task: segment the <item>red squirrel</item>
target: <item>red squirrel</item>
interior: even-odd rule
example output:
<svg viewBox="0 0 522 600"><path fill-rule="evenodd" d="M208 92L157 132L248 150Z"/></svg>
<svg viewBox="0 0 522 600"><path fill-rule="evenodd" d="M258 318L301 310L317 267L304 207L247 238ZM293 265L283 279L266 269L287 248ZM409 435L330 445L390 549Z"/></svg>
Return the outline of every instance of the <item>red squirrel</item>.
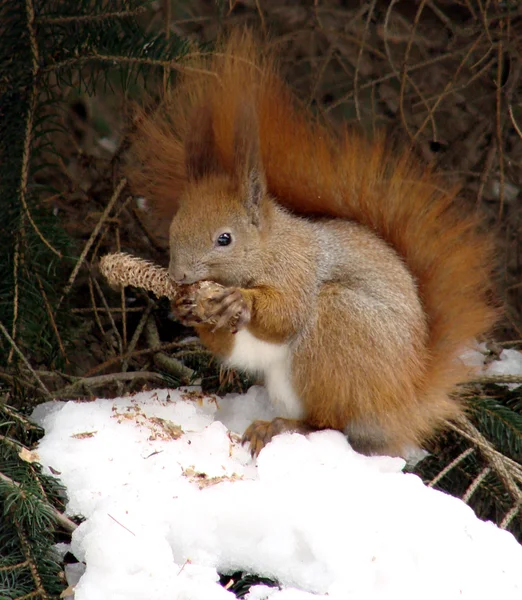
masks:
<svg viewBox="0 0 522 600"><path fill-rule="evenodd" d="M233 32L213 53L188 56L172 93L156 113L141 115L127 173L133 189L148 200L170 223L170 276L180 284L210 279L228 288L213 300L212 316L220 318L215 328L204 323L196 327L202 342L226 364L262 375L269 395L281 416L271 422L255 421L244 434L255 455L276 434L286 431L306 432L328 428L344 431L355 450L368 454L400 455L426 441L448 421L460 415L464 407L450 392L471 375L459 357L469 343L489 330L498 311L491 301L492 244L489 237L479 232L479 217L461 212L456 200L457 189L447 190L429 168L421 165L410 149L400 150L379 133L372 141L351 127L326 125L299 103L279 74L275 59L247 30Z"/></svg>

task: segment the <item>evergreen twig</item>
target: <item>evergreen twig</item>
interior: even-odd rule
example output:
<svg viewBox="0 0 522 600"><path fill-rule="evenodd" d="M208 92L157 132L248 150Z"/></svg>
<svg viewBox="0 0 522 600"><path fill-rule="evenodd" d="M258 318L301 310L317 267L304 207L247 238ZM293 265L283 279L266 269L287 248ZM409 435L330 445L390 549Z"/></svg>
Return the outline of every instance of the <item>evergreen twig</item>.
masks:
<svg viewBox="0 0 522 600"><path fill-rule="evenodd" d="M44 503L46 508L51 511L57 523L67 532L72 533L77 527L76 523L75 523L70 519L60 512L49 503ZM21 484L13 480L4 474L0 472L0 479L10 486L19 489ZM44 502L37 498L36 499L37 502Z"/></svg>

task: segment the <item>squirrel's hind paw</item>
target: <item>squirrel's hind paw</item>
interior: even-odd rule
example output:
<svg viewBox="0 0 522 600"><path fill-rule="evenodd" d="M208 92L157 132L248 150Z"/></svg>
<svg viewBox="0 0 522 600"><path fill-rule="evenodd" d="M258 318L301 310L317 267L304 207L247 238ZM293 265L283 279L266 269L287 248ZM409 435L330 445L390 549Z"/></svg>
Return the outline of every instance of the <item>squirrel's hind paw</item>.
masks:
<svg viewBox="0 0 522 600"><path fill-rule="evenodd" d="M262 449L271 441L273 437L279 434L287 432L293 432L306 434L316 430L315 428L303 421L294 419L288 419L279 417L269 421L256 420L246 430L242 438L242 444L249 442L250 448L250 452L253 457L257 457Z"/></svg>

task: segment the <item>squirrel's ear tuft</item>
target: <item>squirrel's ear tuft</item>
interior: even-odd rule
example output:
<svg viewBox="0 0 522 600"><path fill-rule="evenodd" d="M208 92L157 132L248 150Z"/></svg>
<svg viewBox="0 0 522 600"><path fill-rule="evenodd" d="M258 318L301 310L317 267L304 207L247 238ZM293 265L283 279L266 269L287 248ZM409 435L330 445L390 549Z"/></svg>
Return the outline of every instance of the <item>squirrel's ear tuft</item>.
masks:
<svg viewBox="0 0 522 600"><path fill-rule="evenodd" d="M216 155L214 129L213 131L212 113L210 107L206 106L200 106L194 110L190 122L190 127L185 140L185 164L188 181L197 181L204 177L222 170Z"/></svg>
<svg viewBox="0 0 522 600"><path fill-rule="evenodd" d="M258 226L259 222L260 203L266 191L266 185L263 172L258 170L255 166L248 173L245 187L246 197L246 204L248 212L254 225Z"/></svg>
<svg viewBox="0 0 522 600"><path fill-rule="evenodd" d="M259 204L266 191L266 183L261 158L257 118L253 102L245 102L239 106L235 124L234 148L235 170L241 188L243 192L247 208L254 224L259 224Z"/></svg>

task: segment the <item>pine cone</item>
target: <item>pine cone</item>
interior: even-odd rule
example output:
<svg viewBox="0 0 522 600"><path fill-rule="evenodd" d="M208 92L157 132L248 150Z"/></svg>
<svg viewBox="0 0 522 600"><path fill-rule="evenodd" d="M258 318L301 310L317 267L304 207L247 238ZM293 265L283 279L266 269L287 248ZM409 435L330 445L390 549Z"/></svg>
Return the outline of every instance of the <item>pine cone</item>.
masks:
<svg viewBox="0 0 522 600"><path fill-rule="evenodd" d="M112 286L127 286L131 285L151 292L158 297L166 296L171 302L172 309L176 316L183 324L191 326L204 323L211 325L215 324L215 320L207 316L211 311L213 299L222 293L225 288L219 284L209 281L203 281L185 285L178 285L170 277L167 269L158 266L146 260L135 257L125 253L114 253L102 257L100 261L100 271ZM232 319L228 325L231 330L235 330L237 319Z"/></svg>

